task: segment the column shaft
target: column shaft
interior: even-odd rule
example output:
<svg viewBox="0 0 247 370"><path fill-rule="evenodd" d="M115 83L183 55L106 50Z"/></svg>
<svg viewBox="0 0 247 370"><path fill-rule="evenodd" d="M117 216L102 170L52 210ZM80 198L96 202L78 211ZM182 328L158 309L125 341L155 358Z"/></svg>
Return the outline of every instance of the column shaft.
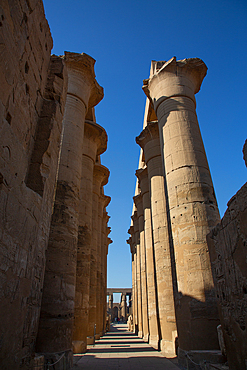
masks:
<svg viewBox="0 0 247 370"><path fill-rule="evenodd" d="M167 357L172 357L176 355L175 349L176 327L175 311L173 293L173 286L171 266L171 260L168 227L166 209L166 203L163 172L160 151L158 126L157 122L151 122L142 132L136 140L143 148L148 171L150 199L151 201L152 227L153 234L154 254L156 275L158 311L160 330L160 348L163 354Z"/></svg>
<svg viewBox="0 0 247 370"><path fill-rule="evenodd" d="M83 148L82 165L82 175L80 193L79 216L79 228L78 233L77 256L76 285L75 308L73 338L73 349L74 353L81 353L85 352L87 343L87 331L88 321L89 299L90 273L91 248L92 230L92 213L93 191L93 173L96 156L101 154L106 150L107 144L107 136L105 130L100 126L94 122L86 120L85 122Z"/></svg>
<svg viewBox="0 0 247 370"><path fill-rule="evenodd" d="M46 267L42 303L39 328L37 339L37 351L46 353L46 357L56 361L58 352L66 352L65 360L69 367L72 362L72 336L74 309L76 274L77 253L79 193L82 169L82 151L84 131L84 124L86 111L89 104L95 105L103 98L103 89L96 84L93 68L95 61L86 54L66 53L65 61L68 69L68 90L63 125L63 137L55 200L46 259ZM96 93L97 97L92 96Z"/></svg>
<svg viewBox="0 0 247 370"><path fill-rule="evenodd" d="M169 220L172 232L172 252L175 256L176 264L177 292L175 296L176 302L176 311L179 339L179 347L185 350L204 350L213 349L218 347L216 328L218 321L208 249L206 242L206 236L212 227L219 222L219 215L211 178L198 123L195 108L195 99L194 94L198 92L203 79L206 74L207 68L201 60L196 58L177 61L175 57L168 61L149 79L145 81L144 90L153 102L156 114L158 118L161 144L161 150L166 180L169 215Z"/></svg>
<svg viewBox="0 0 247 370"><path fill-rule="evenodd" d="M148 314L149 336L149 342L151 346L157 349L159 348L159 331L158 322L157 299L156 274L155 267L154 255L153 240L152 232L151 209L149 188L148 173L147 168L136 171L136 176L138 177L140 184L143 200L144 222L146 261L147 292L148 308Z"/></svg>
<svg viewBox="0 0 247 370"><path fill-rule="evenodd" d="M145 240L144 223L143 208L143 204L142 193L134 197L134 201L136 205L139 224L140 246L140 286L141 301L142 319L142 336L144 341L148 341L149 337L148 321L147 298L146 267L146 263Z"/></svg>

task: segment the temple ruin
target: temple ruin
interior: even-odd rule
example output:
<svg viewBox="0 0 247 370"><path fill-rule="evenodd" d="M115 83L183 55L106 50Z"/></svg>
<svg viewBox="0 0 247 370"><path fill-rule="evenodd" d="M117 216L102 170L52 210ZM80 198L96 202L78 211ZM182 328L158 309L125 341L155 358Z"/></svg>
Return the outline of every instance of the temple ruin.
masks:
<svg viewBox="0 0 247 370"><path fill-rule="evenodd" d="M96 329L96 337L102 336L105 330L106 312L106 279L108 246L111 241L108 236L110 230L107 225L109 218L106 209L111 197L104 195L104 185L108 183L109 171L101 162L100 156L107 148L107 135L103 127L96 123L94 107L103 99L103 89L96 80L94 70L95 60L88 55L69 52L60 57L50 54L53 44L49 27L44 12L42 0L34 2L6 1L1 9L1 29L2 35L0 68L1 82L0 110L1 120L1 168L0 172L1 210L1 280L0 334L1 338L0 369L42 369L47 361L53 363L63 356L63 360L55 369L72 367L73 353L83 353L94 336Z"/></svg>
<svg viewBox="0 0 247 370"><path fill-rule="evenodd" d="M111 321L118 317L141 338L168 358L178 357L180 368L195 368L193 364L226 363L233 370L245 370L247 361L247 261L246 256L247 234L247 182L230 200L224 217L220 220L217 203L196 114L196 95L208 70L205 63L197 58L152 62L149 79L145 80L143 89L147 97L143 129L135 140L140 147L139 167L136 172L137 182L128 240L132 258L132 289L107 288L107 255L110 242L107 207L111 199L104 191L110 172L101 162L101 156L107 149L107 134L104 128L96 122L95 108L104 96L103 88L97 82L94 70L95 60L85 53L65 52L63 56L51 55L53 43L48 23L45 17L42 0L5 0L0 7L0 82L0 286L0 368L4 370L41 370L51 363L56 370L72 369L73 355L85 353L87 347L103 336ZM113 300L113 293L121 293L121 301L118 305ZM243 150L245 163L247 163L247 141Z"/></svg>
<svg viewBox="0 0 247 370"><path fill-rule="evenodd" d="M205 63L197 58L178 60L175 57L168 61L151 61L150 78L144 81L143 89L147 97L143 130L135 140L140 147L139 167L136 172L137 181L128 242L132 256L133 329L138 336L148 342L167 357L177 357L181 368L194 368L195 364L202 367L204 363L224 363L229 358L230 369L244 369L247 357L245 332L246 320L246 263L240 260L246 255L244 248L246 241L246 226L244 222L246 211L246 186L243 187L229 203L229 208L221 222L210 173L197 119L195 94L199 91L207 70ZM219 351L219 343L217 327L221 322L226 351Z"/></svg>

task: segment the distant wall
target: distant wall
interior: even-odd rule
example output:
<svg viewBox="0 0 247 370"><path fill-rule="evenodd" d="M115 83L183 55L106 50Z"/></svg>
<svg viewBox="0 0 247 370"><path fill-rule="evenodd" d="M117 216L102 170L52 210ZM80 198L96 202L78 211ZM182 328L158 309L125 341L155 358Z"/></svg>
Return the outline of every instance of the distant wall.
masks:
<svg viewBox="0 0 247 370"><path fill-rule="evenodd" d="M1 2L0 11L0 172L0 298L0 357L1 369L9 369L30 368L30 363L34 348L40 309L45 260L45 252L50 226L60 146L63 113L67 88L67 77L62 58L50 57L52 46L52 39L41 0L7 0Z"/></svg>
<svg viewBox="0 0 247 370"><path fill-rule="evenodd" d="M210 233L207 238L209 248L215 286L220 316L227 353L227 357L230 369L245 369L247 358L247 183L245 183L241 189L234 195L228 203L228 207L221 221ZM247 140L243 149L245 162L247 164Z"/></svg>

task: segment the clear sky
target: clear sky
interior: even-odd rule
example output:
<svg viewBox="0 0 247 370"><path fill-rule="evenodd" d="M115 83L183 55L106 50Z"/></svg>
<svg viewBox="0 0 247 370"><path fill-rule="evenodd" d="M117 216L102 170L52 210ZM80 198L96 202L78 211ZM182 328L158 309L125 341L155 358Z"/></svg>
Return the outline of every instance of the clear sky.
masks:
<svg viewBox="0 0 247 370"><path fill-rule="evenodd" d="M98 82L104 87L105 97L96 108L97 123L103 126L108 134L108 150L102 157L102 163L109 168L111 173L109 183L105 188L105 194L111 196L112 200L107 210L111 218L109 224L113 230L110 236L113 241L109 248L108 261L108 287L131 287L131 257L126 240L129 236L127 232L130 222L135 184L135 171L138 165L139 148L134 139L142 130L145 101L145 96L142 90L142 80L148 78L151 60L168 60L175 55L179 59L194 57L200 57L208 67L208 73L196 98L198 118L212 176L221 216L223 216L228 201L246 181L247 170L242 159L242 148L247 135L246 109L247 105L247 0L124 0L120 1L116 0L44 0L45 10L54 41L53 54L63 55L65 51L84 52L96 59L95 69Z"/></svg>

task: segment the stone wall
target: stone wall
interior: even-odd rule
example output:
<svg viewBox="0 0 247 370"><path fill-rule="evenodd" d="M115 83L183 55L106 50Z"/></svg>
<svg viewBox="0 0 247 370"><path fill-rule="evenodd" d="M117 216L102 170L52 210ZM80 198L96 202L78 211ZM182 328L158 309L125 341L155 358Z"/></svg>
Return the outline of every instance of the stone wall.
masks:
<svg viewBox="0 0 247 370"><path fill-rule="evenodd" d="M31 369L55 362L60 358L66 359L66 368L70 368L72 360L72 338L74 351L86 351L89 298L92 294L103 302L106 297L106 277L108 245L111 241L108 237L110 230L107 225L109 218L106 208L111 198L104 195L103 186L108 182L109 170L100 164L100 155L107 149L107 135L104 129L95 122L94 106L103 98L103 89L95 79L94 66L95 60L86 54L65 52L65 57L51 56L52 40L41 0L1 1L0 11L0 212L0 369ZM90 234L82 244L81 228L90 228L93 220L97 220L95 231L97 242L95 253L97 260L97 282L90 280L90 272L92 248ZM93 317L92 326L98 320L97 333L100 337L105 329L105 307L103 303L97 305L97 315ZM97 180L96 203L92 201L96 171L102 173ZM47 330L55 320L55 330ZM73 243L70 243L71 231L73 229ZM63 365L61 361L55 368L60 369ZM93 209L97 210L92 220ZM90 182L91 193L87 190ZM35 357L35 351L40 353Z"/></svg>
<svg viewBox="0 0 247 370"><path fill-rule="evenodd" d="M215 286L221 322L229 366L233 370L246 369L247 357L247 257L246 249L247 243L247 182L242 187L230 200L227 205L228 207L221 221L210 233L207 238L209 248ZM247 160L246 146L247 140L243 149L245 164Z"/></svg>
<svg viewBox="0 0 247 370"><path fill-rule="evenodd" d="M29 366L30 356L33 351L39 316L44 271L45 253L49 231L58 161L63 112L66 93L66 76L62 60L56 57L50 57L52 40L49 27L44 15L43 5L41 1L3 1L0 8L1 16L0 33L1 43L0 74L1 78L0 105L0 179L0 193L1 210L0 230L1 256L0 279L1 288L0 327L1 346L0 359L2 369L18 368L20 361L23 367Z"/></svg>

